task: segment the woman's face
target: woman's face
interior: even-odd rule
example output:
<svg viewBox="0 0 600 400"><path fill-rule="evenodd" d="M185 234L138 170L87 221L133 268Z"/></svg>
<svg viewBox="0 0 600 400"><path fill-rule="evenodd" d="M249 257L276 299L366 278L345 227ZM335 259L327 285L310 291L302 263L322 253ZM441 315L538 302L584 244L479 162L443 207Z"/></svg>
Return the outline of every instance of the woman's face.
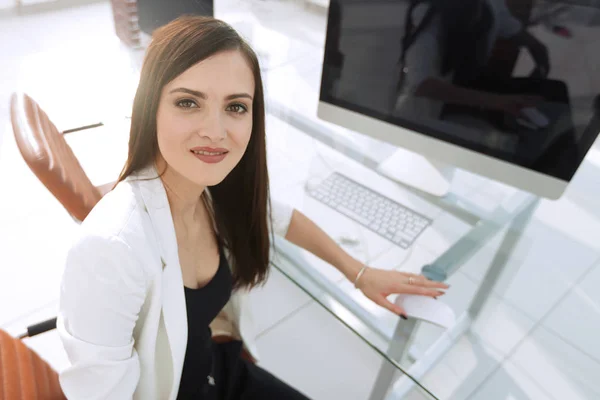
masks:
<svg viewBox="0 0 600 400"><path fill-rule="evenodd" d="M165 86L162 91L157 114L157 136L160 155L171 169L194 184L203 187L216 185L226 177L242 158L250 139L253 125L252 106L255 84L253 74L247 62L239 51L225 51L217 54L194 65Z"/></svg>

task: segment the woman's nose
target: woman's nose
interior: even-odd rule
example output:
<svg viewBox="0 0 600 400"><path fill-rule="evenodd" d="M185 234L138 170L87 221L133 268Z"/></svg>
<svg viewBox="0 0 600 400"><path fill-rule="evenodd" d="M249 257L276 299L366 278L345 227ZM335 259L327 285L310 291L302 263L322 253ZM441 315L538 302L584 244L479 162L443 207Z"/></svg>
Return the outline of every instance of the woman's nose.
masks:
<svg viewBox="0 0 600 400"><path fill-rule="evenodd" d="M225 139L227 135L227 133L224 122L220 113L211 113L203 122L202 127L199 132L201 136L206 137L216 142Z"/></svg>

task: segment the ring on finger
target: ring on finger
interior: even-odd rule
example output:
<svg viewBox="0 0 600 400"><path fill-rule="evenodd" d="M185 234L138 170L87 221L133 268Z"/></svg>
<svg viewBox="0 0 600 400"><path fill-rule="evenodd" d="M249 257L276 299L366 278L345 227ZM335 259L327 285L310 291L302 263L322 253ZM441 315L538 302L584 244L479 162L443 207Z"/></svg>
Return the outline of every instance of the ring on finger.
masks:
<svg viewBox="0 0 600 400"><path fill-rule="evenodd" d="M408 283L409 285L413 285L415 282L415 281L414 277L410 276L408 279Z"/></svg>

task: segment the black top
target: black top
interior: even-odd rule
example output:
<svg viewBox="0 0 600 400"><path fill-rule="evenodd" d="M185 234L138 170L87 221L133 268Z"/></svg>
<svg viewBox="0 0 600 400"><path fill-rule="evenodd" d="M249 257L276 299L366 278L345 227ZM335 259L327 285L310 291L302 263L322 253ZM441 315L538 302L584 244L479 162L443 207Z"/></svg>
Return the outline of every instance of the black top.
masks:
<svg viewBox="0 0 600 400"><path fill-rule="evenodd" d="M228 263L221 247L219 251L220 257L218 269L215 275L204 287L196 289L184 288L185 292L188 326L188 340L178 395L178 399L200 398L212 378L213 372L213 343L211 339L212 333L209 325L229 300L232 290L232 277Z"/></svg>

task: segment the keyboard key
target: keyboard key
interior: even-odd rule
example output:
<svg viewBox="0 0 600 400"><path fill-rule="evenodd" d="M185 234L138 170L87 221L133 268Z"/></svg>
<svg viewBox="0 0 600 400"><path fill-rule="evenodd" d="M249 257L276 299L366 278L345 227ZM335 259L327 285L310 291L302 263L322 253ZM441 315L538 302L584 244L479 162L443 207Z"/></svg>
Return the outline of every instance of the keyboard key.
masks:
<svg viewBox="0 0 600 400"><path fill-rule="evenodd" d="M342 205L341 205L337 207L338 211L353 219L362 224L368 226L370 221L366 218L358 214L353 211Z"/></svg>

